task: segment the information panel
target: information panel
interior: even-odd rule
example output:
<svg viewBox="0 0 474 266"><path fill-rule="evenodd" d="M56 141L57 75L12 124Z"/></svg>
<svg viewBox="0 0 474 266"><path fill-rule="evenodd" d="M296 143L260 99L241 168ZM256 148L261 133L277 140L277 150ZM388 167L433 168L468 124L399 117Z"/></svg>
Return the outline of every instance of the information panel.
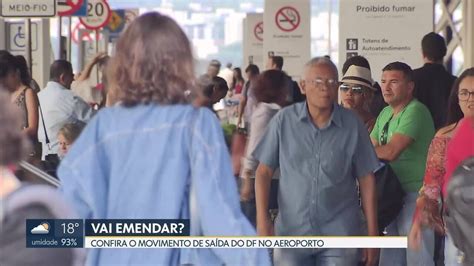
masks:
<svg viewBox="0 0 474 266"><path fill-rule="evenodd" d="M339 19L339 63L340 69L347 58L357 55L361 55L367 58L371 65L373 79L379 81L381 77L382 68L389 63L395 61L401 61L407 63L413 68L421 67L423 63L421 52L421 40L425 34L433 31L433 0L399 0L395 1L391 0L352 0L350 1L344 1L340 4Z"/></svg>
<svg viewBox="0 0 474 266"><path fill-rule="evenodd" d="M311 34L310 30L311 22L311 6L309 0L296 0L292 1L284 0L265 0L264 24L265 26L263 52L264 62L266 62L268 57L275 55L284 57L284 63L283 70L295 80L299 80L305 63L310 60L311 54Z"/></svg>

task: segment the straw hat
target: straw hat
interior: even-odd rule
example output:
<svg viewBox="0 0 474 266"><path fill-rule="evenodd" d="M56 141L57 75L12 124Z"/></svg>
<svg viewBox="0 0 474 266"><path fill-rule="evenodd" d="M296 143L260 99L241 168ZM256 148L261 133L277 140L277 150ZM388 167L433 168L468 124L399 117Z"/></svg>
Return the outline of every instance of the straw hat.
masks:
<svg viewBox="0 0 474 266"><path fill-rule="evenodd" d="M342 78L341 82L346 83L361 85L369 88L373 90L375 90L373 86L373 82L370 69L367 68L354 65L351 65L348 69L344 76Z"/></svg>

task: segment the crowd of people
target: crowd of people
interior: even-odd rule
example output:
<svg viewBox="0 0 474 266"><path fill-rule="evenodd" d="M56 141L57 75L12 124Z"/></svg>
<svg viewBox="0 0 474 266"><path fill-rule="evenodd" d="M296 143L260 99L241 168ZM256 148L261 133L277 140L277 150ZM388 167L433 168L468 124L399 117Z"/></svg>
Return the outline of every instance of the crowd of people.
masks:
<svg viewBox="0 0 474 266"><path fill-rule="evenodd" d="M0 50L0 184L1 201L14 202L28 191L32 201L28 207L5 208L0 215L0 252L24 250L24 256L0 255L0 265L25 265L32 262L41 265L215 265L408 265L435 265L442 260L448 266L467 265L473 261L472 254L453 234L445 218L456 216L456 207L446 206L445 201L461 192L449 188L451 176L460 165L473 177L465 160L474 157L474 68L466 68L457 79L442 66L447 47L443 38L435 33L426 34L421 43L425 65L415 70L403 62L389 62L382 70L380 84L374 81L368 60L361 56L350 57L344 64L341 78L335 64L327 57L315 57L301 67L301 80L295 81L283 71L284 59L280 56L269 56L264 72L252 64L245 68L246 82L240 69L229 64L222 70L219 60L211 60L206 74L196 77L190 42L177 23L167 16L155 12L145 14L135 19L120 37L112 58L100 53L75 79L71 63L58 59L51 65L49 82L39 92L22 58ZM25 218L64 218L69 217L88 219L191 219L191 235L232 236L360 236L408 236L408 249L276 249L270 252L263 249L155 249L90 249L87 253L62 251L45 254L26 249L10 239L24 239L24 227L18 228ZM246 139L238 154L225 141L218 111L213 108L221 99L238 100L237 126L245 129ZM403 192L399 199L401 206L387 222L380 219L379 170L389 169ZM38 185L23 189L17 163L26 160L56 175L61 183L59 190ZM99 85L91 85L91 71L96 64L103 76ZM34 196L45 193L52 196L48 199ZM231 155L242 163L231 163Z"/></svg>

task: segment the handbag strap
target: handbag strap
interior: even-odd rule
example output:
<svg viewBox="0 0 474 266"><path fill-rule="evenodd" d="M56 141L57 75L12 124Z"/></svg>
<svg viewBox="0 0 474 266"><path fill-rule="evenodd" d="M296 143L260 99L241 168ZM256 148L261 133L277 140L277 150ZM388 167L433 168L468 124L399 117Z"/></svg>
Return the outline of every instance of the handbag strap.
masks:
<svg viewBox="0 0 474 266"><path fill-rule="evenodd" d="M390 123L393 117L393 113L385 124L382 130L382 135L381 133L380 141L381 145L386 145L388 142L389 129Z"/></svg>
<svg viewBox="0 0 474 266"><path fill-rule="evenodd" d="M38 100L38 105L40 112L43 128L44 131L46 144L47 144L49 149L51 149L49 145L50 143L50 141L47 133L45 124L44 119L44 118L40 102Z"/></svg>
<svg viewBox="0 0 474 266"><path fill-rule="evenodd" d="M24 108L24 112L25 118L24 116L25 125L24 123L25 128L27 128L29 127L28 116L28 109L26 101L26 91L28 88L29 87L25 87L18 97L22 97L23 101L22 102L23 107L22 105L23 110Z"/></svg>

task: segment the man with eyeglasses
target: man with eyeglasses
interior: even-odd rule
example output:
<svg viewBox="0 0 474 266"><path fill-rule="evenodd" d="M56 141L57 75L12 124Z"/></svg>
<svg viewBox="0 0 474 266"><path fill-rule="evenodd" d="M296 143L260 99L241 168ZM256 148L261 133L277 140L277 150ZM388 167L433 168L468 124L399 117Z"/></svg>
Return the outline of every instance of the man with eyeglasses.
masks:
<svg viewBox="0 0 474 266"><path fill-rule="evenodd" d="M413 97L414 86L413 71L407 64L400 62L394 62L387 65L383 70L381 84L383 97L388 106L384 108L378 117L374 128L371 134L371 139L378 157L383 160L388 161L399 179L406 194L403 207L398 216L386 229L387 235L392 236L407 236L411 228L416 205L417 193L422 186L428 149L435 132L432 118L428 108ZM424 230L423 235L423 242L419 252L408 249L382 249L380 260L380 266L393 265L422 265L427 266L434 265L433 257L434 247L434 234L432 230Z"/></svg>
<svg viewBox="0 0 474 266"><path fill-rule="evenodd" d="M256 175L257 232L262 236L276 235L283 236L350 236L361 235L361 221L356 179L360 182L363 206L367 220L368 234L375 237L378 233L376 215L376 192L373 172L378 166L378 161L365 126L355 113L337 105L338 72L336 67L328 58L315 58L306 63L300 86L307 98L305 102L297 103L278 112L270 122L264 136L252 155L260 162ZM357 265L360 255L358 249L275 249L274 254L274 265ZM275 233L268 212L269 190L273 172L280 167L280 181L278 195L279 213L276 219ZM375 265L377 250L371 249L365 251L366 265Z"/></svg>

